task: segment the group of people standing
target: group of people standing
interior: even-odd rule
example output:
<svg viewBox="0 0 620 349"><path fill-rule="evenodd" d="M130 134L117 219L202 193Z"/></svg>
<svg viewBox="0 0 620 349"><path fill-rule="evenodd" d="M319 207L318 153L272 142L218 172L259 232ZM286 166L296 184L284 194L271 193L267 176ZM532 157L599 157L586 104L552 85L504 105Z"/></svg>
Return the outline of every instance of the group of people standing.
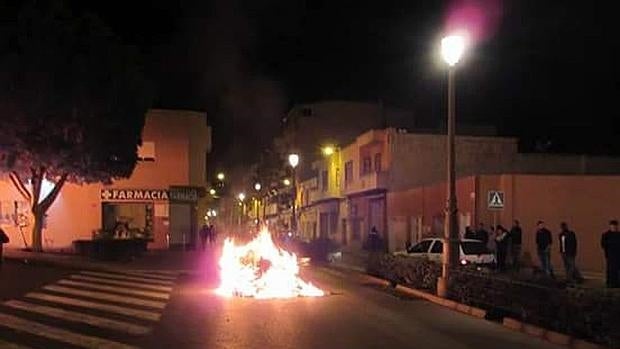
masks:
<svg viewBox="0 0 620 349"><path fill-rule="evenodd" d="M202 250L206 249L207 242L211 245L215 245L217 238L217 232L213 224L207 225L209 224L204 224L201 229L199 233L200 238L201 242Z"/></svg>
<svg viewBox="0 0 620 349"><path fill-rule="evenodd" d="M501 225L495 227L491 227L491 232L486 230L484 223L479 223L478 229L474 230L470 227L466 227L464 238L481 241L484 245L489 247L489 242L492 237L492 243L490 247L495 250L497 267L499 271L504 271L508 269L508 263L515 270L519 271L520 265L520 261L522 241L522 230L520 226L519 221L515 220L513 227L509 230Z"/></svg>
<svg viewBox="0 0 620 349"><path fill-rule="evenodd" d="M516 220L509 231L499 224L490 232L485 229L484 224L480 223L479 228L475 231L467 226L464 238L478 240L495 250L498 271L503 271L507 269L507 261L514 270L519 271L522 247L522 230L518 220ZM606 285L610 288L620 288L620 235L619 224L617 220L610 220L609 229L602 234L601 241L601 248L603 249L606 261ZM561 222L559 232L557 236L558 246L568 281L578 283L582 282L583 278L576 264L578 245L577 237L574 231L570 229L566 222ZM554 239L551 231L547 229L544 221L540 220L537 223L537 229L535 235L537 254L542 272L549 277L554 277L553 269L551 261L551 251ZM492 244L488 244L493 235Z"/></svg>
<svg viewBox="0 0 620 349"><path fill-rule="evenodd" d="M611 220L609 223L609 229L602 234L601 239L601 248L603 249L606 261L606 284L608 288L616 288L620 287L620 234L618 220ZM581 281L583 279L576 265L577 247L578 245L576 235L568 226L564 221L560 224L559 243L559 251L565 268L567 279L573 281ZM545 226L544 221L538 221L537 226L536 239L537 251L540 261L542 270L549 276L553 276L553 271L550 254L552 242L552 234Z"/></svg>

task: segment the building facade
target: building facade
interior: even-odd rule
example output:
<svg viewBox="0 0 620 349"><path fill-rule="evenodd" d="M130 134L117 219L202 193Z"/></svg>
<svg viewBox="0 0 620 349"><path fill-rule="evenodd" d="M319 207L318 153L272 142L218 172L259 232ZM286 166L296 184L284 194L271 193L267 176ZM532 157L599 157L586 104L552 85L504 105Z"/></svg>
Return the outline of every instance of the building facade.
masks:
<svg viewBox="0 0 620 349"><path fill-rule="evenodd" d="M165 248L193 244L195 240L197 227L203 218L206 207L205 197L207 156L211 147L211 130L207 123L206 114L202 112L155 109L147 112L142 138L142 144L138 152L139 160L130 178L116 181L112 185L94 184L84 185L66 184L48 212L44 230L44 249L69 249L75 240L89 240L103 231L111 231L119 223L126 224L131 231L150 240L149 248ZM30 242L31 221L27 207L29 203L22 202L21 197L7 178L0 179L1 217L0 223L9 236L14 247L23 247Z"/></svg>

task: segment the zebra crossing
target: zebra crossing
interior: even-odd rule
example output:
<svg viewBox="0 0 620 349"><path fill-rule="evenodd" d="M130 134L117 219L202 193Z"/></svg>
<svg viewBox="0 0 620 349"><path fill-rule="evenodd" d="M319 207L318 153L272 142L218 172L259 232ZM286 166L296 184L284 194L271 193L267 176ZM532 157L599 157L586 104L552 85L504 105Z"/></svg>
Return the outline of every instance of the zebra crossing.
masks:
<svg viewBox="0 0 620 349"><path fill-rule="evenodd" d="M131 271L80 271L39 289L28 293L19 299L13 299L0 303L0 348L15 349L56 348L75 347L83 348L126 349L137 348L135 343L143 336L148 335L159 320L170 298L179 273L171 271L154 271L135 270Z"/></svg>

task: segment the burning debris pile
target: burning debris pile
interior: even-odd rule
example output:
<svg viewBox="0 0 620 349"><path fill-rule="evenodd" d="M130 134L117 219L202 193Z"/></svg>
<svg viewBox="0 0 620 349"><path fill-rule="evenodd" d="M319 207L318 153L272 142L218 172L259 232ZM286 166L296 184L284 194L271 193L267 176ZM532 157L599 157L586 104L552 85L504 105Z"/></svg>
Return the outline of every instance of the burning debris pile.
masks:
<svg viewBox="0 0 620 349"><path fill-rule="evenodd" d="M296 255L281 249L275 245L268 230L262 229L256 238L245 245L236 245L231 238L225 240L222 255L219 262L221 279L220 287L216 290L217 294L228 297L234 296L247 297L253 297L258 299L304 297L316 297L325 296L324 292L309 282L305 282L298 276L299 266Z"/></svg>

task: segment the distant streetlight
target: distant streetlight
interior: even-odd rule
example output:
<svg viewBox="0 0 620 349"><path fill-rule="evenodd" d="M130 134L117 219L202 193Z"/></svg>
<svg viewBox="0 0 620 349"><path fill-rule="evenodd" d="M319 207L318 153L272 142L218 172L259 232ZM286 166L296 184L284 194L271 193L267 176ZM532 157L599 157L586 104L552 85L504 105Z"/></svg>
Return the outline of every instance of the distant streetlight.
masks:
<svg viewBox="0 0 620 349"><path fill-rule="evenodd" d="M225 178L225 174L223 172L219 172L217 175L217 179L220 181L223 181Z"/></svg>
<svg viewBox="0 0 620 349"><path fill-rule="evenodd" d="M242 193L239 193L237 197L238 197L238 199L242 202L244 201L246 197L245 193L241 192Z"/></svg>
<svg viewBox="0 0 620 349"><path fill-rule="evenodd" d="M299 155L295 153L293 153L288 156L288 160L291 167L294 169L298 166L300 159Z"/></svg>
<svg viewBox="0 0 620 349"><path fill-rule="evenodd" d="M464 36L458 35L450 35L445 37L441 41L441 53L443 60L448 64L448 99L447 136L448 140L447 155L447 180L448 184L447 193L447 200L444 231L444 238L442 262L442 275L438 280L437 291L439 296L443 297L447 297L447 289L450 273L450 269L455 266L458 260L459 251L458 238L459 240L458 226L456 190L455 155L455 89L454 85L456 65L460 60L466 48L466 40Z"/></svg>
<svg viewBox="0 0 620 349"><path fill-rule="evenodd" d="M296 198L297 194L296 187L296 167L298 166L300 159L299 154L293 153L288 156L289 163L292 169L292 180L293 194L291 226L291 230L295 235L297 231L296 206Z"/></svg>
<svg viewBox="0 0 620 349"><path fill-rule="evenodd" d="M326 156L330 156L334 154L335 150L334 146L328 145L329 146L324 146L322 149L322 153Z"/></svg>
<svg viewBox="0 0 620 349"><path fill-rule="evenodd" d="M257 192L261 190L262 186L261 184L257 182L257 183L254 184L254 188Z"/></svg>
<svg viewBox="0 0 620 349"><path fill-rule="evenodd" d="M286 186L290 186L291 184L291 183L290 179L286 178L283 180L283 184Z"/></svg>
<svg viewBox="0 0 620 349"><path fill-rule="evenodd" d="M216 195L216 190L213 188L212 187L209 191L209 194L213 196Z"/></svg>

